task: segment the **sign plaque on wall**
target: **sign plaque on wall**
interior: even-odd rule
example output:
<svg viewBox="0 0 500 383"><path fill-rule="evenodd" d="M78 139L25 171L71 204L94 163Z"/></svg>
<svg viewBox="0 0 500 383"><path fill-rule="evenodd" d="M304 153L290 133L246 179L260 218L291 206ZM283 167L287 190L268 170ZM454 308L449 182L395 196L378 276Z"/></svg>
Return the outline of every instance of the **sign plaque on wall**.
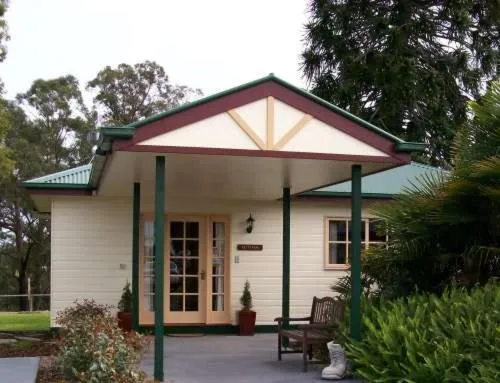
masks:
<svg viewBox="0 0 500 383"><path fill-rule="evenodd" d="M263 245L259 244L237 244L237 250L242 251L262 251L263 249Z"/></svg>

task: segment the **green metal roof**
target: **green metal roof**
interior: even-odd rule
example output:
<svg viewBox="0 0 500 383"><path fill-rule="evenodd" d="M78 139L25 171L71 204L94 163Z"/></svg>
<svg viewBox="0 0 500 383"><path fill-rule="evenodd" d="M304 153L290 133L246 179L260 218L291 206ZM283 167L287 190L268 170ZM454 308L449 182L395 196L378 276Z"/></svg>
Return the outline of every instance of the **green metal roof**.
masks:
<svg viewBox="0 0 500 383"><path fill-rule="evenodd" d="M395 195L400 193L406 188L410 188L419 181L423 177L441 177L449 172L441 169L418 163L413 162L406 165L374 174L362 177L362 193L364 197L379 198L390 198ZM90 188L89 184L92 164L85 165L52 174L27 181L23 185L28 188L36 188L40 187L51 188ZM306 196L335 197L346 197L351 195L351 181L347 181L342 183L322 188L302 194Z"/></svg>
<svg viewBox="0 0 500 383"><path fill-rule="evenodd" d="M85 165L69 169L33 179L24 182L23 186L30 188L42 187L53 188L59 187L64 188L78 187L87 188L89 183L92 166L92 162Z"/></svg>
<svg viewBox="0 0 500 383"><path fill-rule="evenodd" d="M404 191L407 188L411 189L414 185L419 183L424 177L441 177L449 173L442 169L414 162L413 163L362 177L362 194L364 197L381 198L389 198ZM351 192L351 180L338 184L318 189L304 194L310 196L322 196L326 197L345 196L350 196Z"/></svg>

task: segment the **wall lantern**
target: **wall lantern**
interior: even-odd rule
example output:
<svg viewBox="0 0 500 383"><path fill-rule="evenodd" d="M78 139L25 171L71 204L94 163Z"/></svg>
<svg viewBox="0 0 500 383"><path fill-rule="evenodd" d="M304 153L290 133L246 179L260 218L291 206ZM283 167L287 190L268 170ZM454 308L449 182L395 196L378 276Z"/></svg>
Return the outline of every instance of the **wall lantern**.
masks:
<svg viewBox="0 0 500 383"><path fill-rule="evenodd" d="M255 220L250 213L250 215L246 220L246 229L247 233L251 233L253 230L253 225L255 221Z"/></svg>

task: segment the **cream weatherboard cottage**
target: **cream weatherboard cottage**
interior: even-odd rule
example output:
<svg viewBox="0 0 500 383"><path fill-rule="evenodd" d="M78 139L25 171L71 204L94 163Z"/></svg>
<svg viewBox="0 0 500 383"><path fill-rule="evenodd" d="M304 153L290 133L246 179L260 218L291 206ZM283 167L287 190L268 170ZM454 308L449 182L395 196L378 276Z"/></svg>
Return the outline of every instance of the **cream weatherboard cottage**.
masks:
<svg viewBox="0 0 500 383"><path fill-rule="evenodd" d="M102 303L116 304L126 280L133 282L134 327L155 325L156 341L155 377L163 378L163 331L181 326L203 326L205 330L228 329L234 326L238 302L245 280L251 283L258 326L267 330L276 316L302 315L310 308L312 297L330 294L329 286L347 271L348 256L352 256L352 272L355 291L352 310L354 336L359 332L359 260L362 247L384 244L385 237L376 236L368 209L373 202L391 196L395 191L386 189L375 180L373 190L366 190L361 209L361 176L367 182L374 177L390 177L393 181L380 183L400 189L404 182L406 171L424 172L428 169L410 163L410 152L423 150L422 144L406 142L298 88L271 75L264 78L124 126L102 128L94 158L90 164L25 182L40 213L50 213L52 226L51 249L51 324L56 327L55 314L78 298L91 297ZM247 219L250 215L255 219L252 232L247 231Z"/></svg>

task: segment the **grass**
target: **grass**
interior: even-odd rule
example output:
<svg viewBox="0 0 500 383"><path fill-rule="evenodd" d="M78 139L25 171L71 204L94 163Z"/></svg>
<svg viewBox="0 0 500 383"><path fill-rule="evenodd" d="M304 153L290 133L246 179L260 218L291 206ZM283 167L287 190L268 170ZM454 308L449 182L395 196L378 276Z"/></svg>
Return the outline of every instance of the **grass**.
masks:
<svg viewBox="0 0 500 383"><path fill-rule="evenodd" d="M49 312L45 311L43 312L0 312L0 331L32 332L49 331L50 325Z"/></svg>

